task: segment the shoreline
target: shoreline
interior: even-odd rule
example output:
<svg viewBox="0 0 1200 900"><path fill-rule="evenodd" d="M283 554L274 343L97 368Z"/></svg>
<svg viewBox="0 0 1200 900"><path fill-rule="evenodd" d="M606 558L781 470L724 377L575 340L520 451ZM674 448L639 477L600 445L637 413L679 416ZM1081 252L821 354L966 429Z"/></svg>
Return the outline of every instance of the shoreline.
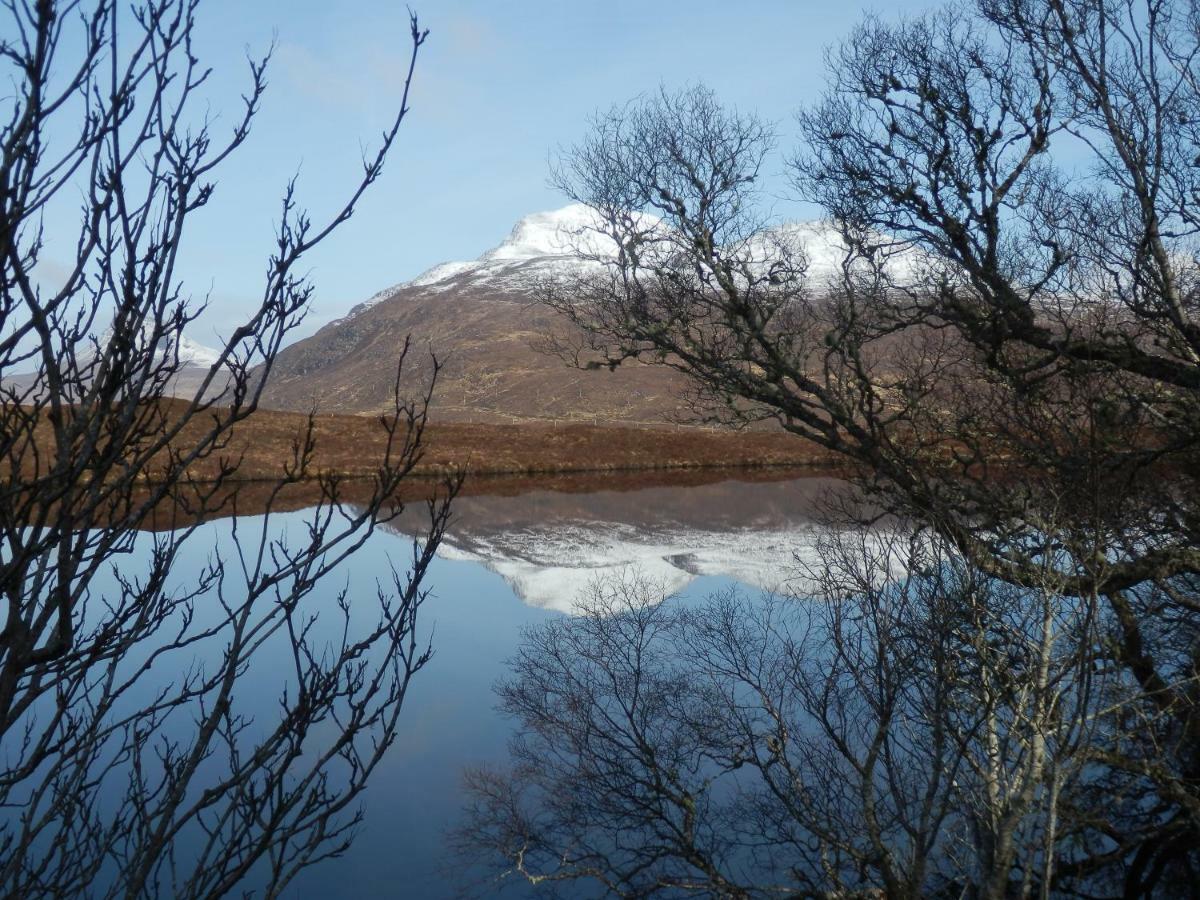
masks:
<svg viewBox="0 0 1200 900"><path fill-rule="evenodd" d="M430 422L423 431L420 456L404 481L419 493L462 471L472 493L490 483L588 481L600 489L607 483L660 481L781 480L809 475L834 475L849 468L843 458L783 430L722 430L699 426L632 427L620 424L549 424L533 421L517 424ZM201 490L214 485L240 486L251 492L285 481L285 469L297 470L297 448L307 447L308 414L259 409L228 433L222 446L188 466L180 481ZM309 493L334 479L356 494L375 477L388 446L388 435L378 419L355 415L325 413L311 418L311 442L303 474L292 483ZM195 446L207 433L203 416L187 424L172 443L181 448ZM133 479L146 488L164 484L153 459ZM166 421L170 421L176 401L167 401ZM52 438L39 424L39 443ZM400 433L393 447L403 447L406 437ZM51 459L54 449L49 445L43 459Z"/></svg>
<svg viewBox="0 0 1200 900"><path fill-rule="evenodd" d="M827 475L847 469L845 465L833 459L798 463L783 462L687 463L619 465L583 467L561 466L548 467L465 469L465 476L471 480L602 476L607 475L633 476L660 473L781 473L811 472L815 475ZM347 483L368 481L374 476L367 472L348 473L337 470L319 470L303 477L297 483L318 483L322 478L333 477ZM426 482L440 481L457 473L453 468L430 469L419 467L407 475L407 479ZM241 475L235 473L219 481L230 484L273 484L279 479L269 475ZM194 477L189 482L198 485L210 485L218 483L217 479ZM142 478L139 482L149 486L162 483L150 478Z"/></svg>

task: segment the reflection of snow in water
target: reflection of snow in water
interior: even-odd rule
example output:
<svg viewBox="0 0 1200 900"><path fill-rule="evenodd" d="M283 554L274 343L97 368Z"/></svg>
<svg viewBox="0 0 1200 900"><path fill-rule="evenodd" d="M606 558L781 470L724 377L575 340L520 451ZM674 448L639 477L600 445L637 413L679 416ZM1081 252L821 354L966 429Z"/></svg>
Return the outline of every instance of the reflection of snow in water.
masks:
<svg viewBox="0 0 1200 900"><path fill-rule="evenodd" d="M773 482L727 481L695 486L664 486L579 493L538 490L514 496L477 495L456 499L452 521L439 552L444 558L475 563L501 576L516 596L531 607L571 612L594 582L619 577L633 568L669 592L679 592L700 576L723 576L755 589L804 592L812 587L805 575L819 566L818 542L830 534L823 513L827 496L845 497L846 484L823 476ZM396 523L384 527L403 532L406 526Z"/></svg>
<svg viewBox="0 0 1200 900"><path fill-rule="evenodd" d="M458 533L447 537L440 552L446 558L476 562L499 574L527 605L569 612L591 582L617 576L632 566L671 592L684 589L695 577L719 575L762 589L801 588L801 564L815 561L815 545L824 530L812 524L776 529L741 529L724 532L689 529L650 532L615 523L574 523L549 530L527 528L485 536Z"/></svg>

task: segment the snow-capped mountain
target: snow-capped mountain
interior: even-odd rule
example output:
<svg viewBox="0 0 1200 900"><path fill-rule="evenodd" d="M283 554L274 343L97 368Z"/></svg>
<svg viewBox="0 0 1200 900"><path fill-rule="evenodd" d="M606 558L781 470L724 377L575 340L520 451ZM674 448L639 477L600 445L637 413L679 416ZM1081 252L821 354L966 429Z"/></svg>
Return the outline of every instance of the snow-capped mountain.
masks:
<svg viewBox="0 0 1200 900"><path fill-rule="evenodd" d="M263 403L280 409L307 410L314 406L348 412L376 412L389 408L394 396L396 356L408 335L430 348L443 364L435 397L435 413L441 421L513 422L534 419L659 425L690 415L681 397L685 390L684 378L660 366L630 364L603 373L574 370L543 350L548 336L577 336L565 318L534 301L538 287L548 278L568 276L602 265L598 260L616 253L616 243L597 231L595 213L584 205L575 204L526 216L516 223L507 238L474 260L445 262L375 295L344 317L280 352ZM837 232L824 222L792 223L754 236L730 252L745 251L753 265L772 266L781 246L802 251L808 261L807 277L819 284L841 276L845 248ZM915 255L905 250L890 263L901 276L915 265ZM649 232L666 227L647 214L639 223Z"/></svg>
<svg viewBox="0 0 1200 900"><path fill-rule="evenodd" d="M181 334L177 342L177 348L172 347L170 343L160 349L160 354L177 349L180 364L186 366L209 368L218 361L221 353L217 349L201 344Z"/></svg>
<svg viewBox="0 0 1200 900"><path fill-rule="evenodd" d="M601 230L598 215L585 204L574 203L558 209L531 214L520 219L503 242L473 260L443 262L406 281L386 288L352 309L347 318L360 314L406 289L421 289L436 293L471 285L501 290L524 290L549 276L578 273L596 267L595 259L616 258L617 244ZM847 247L839 232L826 221L789 222L756 235L731 250L755 265L769 266L782 250L803 255L807 263L806 277L817 283L830 283L842 276ZM892 250L887 267L895 277L906 278L914 271L917 255L913 251L898 247ZM638 213L638 226L649 231L666 229L659 218Z"/></svg>
<svg viewBox="0 0 1200 900"><path fill-rule="evenodd" d="M779 255L781 248L802 255L805 263L805 278L814 285L829 285L842 280L848 259L847 244L838 229L826 221L788 222L750 238L742 252L757 264L766 267ZM923 254L908 246L902 245L878 235L873 241L879 246L879 259L890 278L899 283L913 282L922 268ZM864 260L858 259L851 262L851 271L863 272L865 268Z"/></svg>
<svg viewBox="0 0 1200 900"><path fill-rule="evenodd" d="M174 372L167 387L168 395L178 397L190 398L201 388L212 366L218 361L220 354L218 350L195 341L185 335L161 337L154 355L156 365L170 358ZM90 364L96 361L96 352L102 352L113 337L110 327L98 336L87 338L79 349L76 359L86 378L94 375ZM29 397L40 395L48 389L44 376L35 372L29 372L4 377L5 385ZM227 380L220 378L207 389L215 396L222 390ZM145 347L149 341L150 327L145 327L139 336L140 349Z"/></svg>
<svg viewBox="0 0 1200 900"><path fill-rule="evenodd" d="M583 204L571 204L560 209L527 215L517 222L506 239L474 260L443 262L421 273L417 277L385 289L352 309L348 317L355 316L405 289L422 288L432 292L441 292L470 284L498 289L523 289L529 287L535 279L555 274L575 272L587 265L578 255L579 250L589 255L615 256L616 248L613 242L596 231L598 221L594 212Z"/></svg>
<svg viewBox="0 0 1200 900"><path fill-rule="evenodd" d="M160 360L177 357L179 366L186 367L210 368L220 358L220 351L200 343L183 334L165 334L160 336L155 352L156 359ZM112 341L113 333L111 326L94 339L94 344L83 351L82 355L84 359L91 358L98 348L101 352ZM151 339L153 328L152 323L147 322L142 327L137 339L139 349L144 349Z"/></svg>

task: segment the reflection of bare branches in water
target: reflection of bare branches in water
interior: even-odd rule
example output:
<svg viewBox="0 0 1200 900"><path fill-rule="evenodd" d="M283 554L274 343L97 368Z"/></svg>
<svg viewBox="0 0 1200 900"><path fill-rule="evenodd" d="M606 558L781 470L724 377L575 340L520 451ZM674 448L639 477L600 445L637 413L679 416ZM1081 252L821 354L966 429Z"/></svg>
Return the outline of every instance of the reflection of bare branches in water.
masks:
<svg viewBox="0 0 1200 900"><path fill-rule="evenodd" d="M982 578L941 542L854 530L824 538L812 596L750 599L731 589L697 604L682 604L639 573L595 584L577 617L551 620L529 632L498 692L503 710L518 721L510 771L474 770L465 779L471 803L454 843L488 889L512 879L620 896L1001 896L1047 888L1053 870L1043 851L1057 840L1057 812L1074 804L1082 794L1086 746L1108 727L1100 681L1091 670L1095 624L1089 603L1064 600L1048 584L1021 589Z"/></svg>

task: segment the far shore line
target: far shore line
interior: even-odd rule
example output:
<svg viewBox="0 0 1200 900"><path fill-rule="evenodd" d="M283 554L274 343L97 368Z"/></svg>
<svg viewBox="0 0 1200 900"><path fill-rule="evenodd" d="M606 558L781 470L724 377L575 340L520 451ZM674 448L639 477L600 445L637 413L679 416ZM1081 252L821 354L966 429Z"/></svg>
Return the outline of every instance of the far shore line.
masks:
<svg viewBox="0 0 1200 900"><path fill-rule="evenodd" d="M508 469L496 468L479 469L468 466L463 473L470 480L584 476L701 472L708 473L777 473L789 475L810 471L821 476L846 470L845 464L833 459L798 462L760 462L645 464L580 467L533 467ZM346 482L367 482L375 476L371 473L358 471L349 473L319 470L306 473L297 483L316 483L325 478L334 477ZM405 477L428 482L441 481L458 473L454 468L429 469L419 466ZM276 483L280 478L266 474L248 475L236 472L220 480L226 483L267 484ZM218 483L216 478L190 478L191 483L201 485ZM151 478L142 478L141 483L151 486L162 483Z"/></svg>

